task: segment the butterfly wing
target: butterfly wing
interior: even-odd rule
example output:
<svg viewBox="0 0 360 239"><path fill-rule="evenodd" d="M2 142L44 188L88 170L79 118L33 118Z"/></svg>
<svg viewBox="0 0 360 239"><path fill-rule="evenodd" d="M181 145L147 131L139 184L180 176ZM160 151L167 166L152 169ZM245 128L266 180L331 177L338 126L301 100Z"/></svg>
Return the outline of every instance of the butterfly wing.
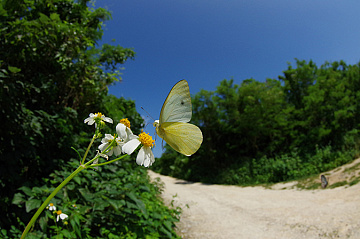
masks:
<svg viewBox="0 0 360 239"><path fill-rule="evenodd" d="M321 175L321 184L322 188L326 188L326 187L328 184L326 177L323 175Z"/></svg>
<svg viewBox="0 0 360 239"><path fill-rule="evenodd" d="M173 86L173 87L167 97L162 107L160 115L159 122L161 124L165 122L189 122L191 118L192 114L191 96L190 95L189 88L188 84L186 80L182 80Z"/></svg>
<svg viewBox="0 0 360 239"><path fill-rule="evenodd" d="M196 126L192 124L180 122L166 122L159 125L160 126L156 129L159 136L163 139L175 150L187 156L194 154L200 147L203 140L203 136L201 130Z"/></svg>

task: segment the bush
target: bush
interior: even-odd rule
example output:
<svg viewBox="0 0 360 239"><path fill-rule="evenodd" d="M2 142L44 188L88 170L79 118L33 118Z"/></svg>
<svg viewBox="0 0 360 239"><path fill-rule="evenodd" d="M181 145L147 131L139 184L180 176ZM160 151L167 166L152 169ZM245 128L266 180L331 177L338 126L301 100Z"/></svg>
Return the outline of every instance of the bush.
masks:
<svg viewBox="0 0 360 239"><path fill-rule="evenodd" d="M71 181L53 198L52 202L58 209L69 216L67 220L56 222L56 215L46 209L39 218L35 228L28 234L28 238L50 238L58 234L66 238L179 238L174 231L175 224L179 219L181 208L167 208L159 197L159 193L162 189L159 183L149 183L149 178L145 169L140 167L133 167L135 160L129 159L100 167L98 171L90 170L84 170ZM45 185L41 187L20 187L12 201L22 212L19 225L8 231L3 229L0 234L2 238L20 237L24 226L40 205L55 187L63 181L77 167L78 163L73 159L61 170L56 171L50 175L49 179L43 179Z"/></svg>

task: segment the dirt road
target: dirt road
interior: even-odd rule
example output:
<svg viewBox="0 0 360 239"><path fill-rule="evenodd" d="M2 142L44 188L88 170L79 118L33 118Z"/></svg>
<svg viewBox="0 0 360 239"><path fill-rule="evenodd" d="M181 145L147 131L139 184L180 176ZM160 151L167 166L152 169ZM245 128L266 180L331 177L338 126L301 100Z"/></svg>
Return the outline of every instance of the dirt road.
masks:
<svg viewBox="0 0 360 239"><path fill-rule="evenodd" d="M360 238L360 184L345 188L341 187L333 189L304 190L288 189L283 190L275 189L266 189L262 187L245 187L214 185L209 185L198 183L193 183L157 174L149 170L149 175L153 178L159 177L165 184L164 199L168 202L174 199L176 204L184 209L181 220L178 224L179 235L186 239L220 239L257 238L261 239L284 238L288 239L297 238ZM173 198L174 194L178 197Z"/></svg>

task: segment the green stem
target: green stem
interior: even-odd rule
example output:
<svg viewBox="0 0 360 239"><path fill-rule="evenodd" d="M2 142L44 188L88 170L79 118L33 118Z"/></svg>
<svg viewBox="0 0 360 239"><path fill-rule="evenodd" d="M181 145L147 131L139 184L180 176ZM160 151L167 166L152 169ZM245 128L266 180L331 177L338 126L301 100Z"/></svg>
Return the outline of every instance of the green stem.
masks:
<svg viewBox="0 0 360 239"><path fill-rule="evenodd" d="M76 170L61 183L49 196L43 203L34 215L26 227L21 237L21 239L25 238L30 229L37 219L42 212L45 208L50 202L53 197L66 185L69 181L81 171L86 168L83 166L79 166Z"/></svg>
<svg viewBox="0 0 360 239"><path fill-rule="evenodd" d="M122 156L113 160L98 164L89 165L88 167L91 168L100 166L112 163L121 159L129 155L126 154ZM88 164L87 162L86 167Z"/></svg>
<svg viewBox="0 0 360 239"><path fill-rule="evenodd" d="M81 164L84 164L85 160L90 149L93 143L96 138L96 135L98 134L95 133L90 143L89 144L89 145L83 157Z"/></svg>

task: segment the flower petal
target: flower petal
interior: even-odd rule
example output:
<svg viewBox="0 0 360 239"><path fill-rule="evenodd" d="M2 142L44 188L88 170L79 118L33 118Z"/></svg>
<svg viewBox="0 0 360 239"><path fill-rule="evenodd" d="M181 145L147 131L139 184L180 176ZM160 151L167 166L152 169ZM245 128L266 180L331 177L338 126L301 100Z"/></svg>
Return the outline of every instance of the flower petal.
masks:
<svg viewBox="0 0 360 239"><path fill-rule="evenodd" d="M109 146L109 143L104 143L100 145L99 145L98 149L102 152Z"/></svg>
<svg viewBox="0 0 360 239"><path fill-rule="evenodd" d="M134 152L135 149L139 146L141 142L136 138L134 139L133 139L129 141L123 145L122 150L123 152L130 155L130 154Z"/></svg>
<svg viewBox="0 0 360 239"><path fill-rule="evenodd" d="M117 134L119 135L121 139L125 140L127 138L126 127L124 124L120 123L118 125L117 123L116 130Z"/></svg>
<svg viewBox="0 0 360 239"><path fill-rule="evenodd" d="M141 148L138 153L136 160L136 163L141 166L143 165L146 155L145 152L144 147L141 147Z"/></svg>
<svg viewBox="0 0 360 239"><path fill-rule="evenodd" d="M108 117L103 116L100 118L104 121L109 123L113 123L113 120L112 119Z"/></svg>
<svg viewBox="0 0 360 239"><path fill-rule="evenodd" d="M84 123L88 123L88 125L92 125L95 121L94 120L94 116L96 116L92 113L90 113L88 119L87 117L84 121Z"/></svg>
<svg viewBox="0 0 360 239"><path fill-rule="evenodd" d="M139 151L139 152L136 159L136 163L139 165L147 167L151 166L154 161L155 161L154 156L152 152L150 147L147 147L143 146Z"/></svg>
<svg viewBox="0 0 360 239"><path fill-rule="evenodd" d="M67 216L69 215L67 215L63 213L59 215L62 220L63 220L69 217Z"/></svg>
<svg viewBox="0 0 360 239"><path fill-rule="evenodd" d="M144 147L145 152L146 156L144 163L144 166L147 167L151 166L155 161L155 159L152 151L150 147Z"/></svg>
<svg viewBox="0 0 360 239"><path fill-rule="evenodd" d="M121 146L119 144L117 147L116 145L113 149L115 157L116 156L120 155L122 152Z"/></svg>

